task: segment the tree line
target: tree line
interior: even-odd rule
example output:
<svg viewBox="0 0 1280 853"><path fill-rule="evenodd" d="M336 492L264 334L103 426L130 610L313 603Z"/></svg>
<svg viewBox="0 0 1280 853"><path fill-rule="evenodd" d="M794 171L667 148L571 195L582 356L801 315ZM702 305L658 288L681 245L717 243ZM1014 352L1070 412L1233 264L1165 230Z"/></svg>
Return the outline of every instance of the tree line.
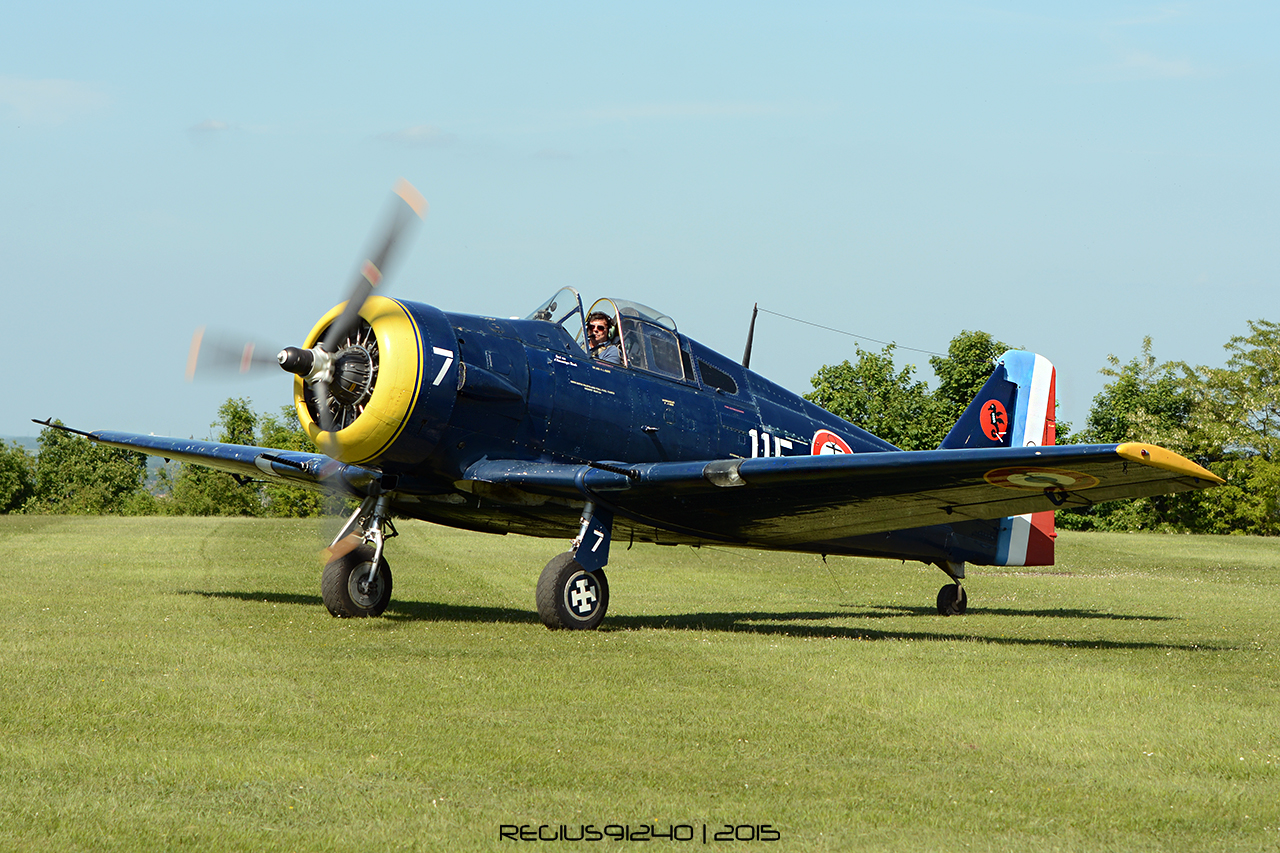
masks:
<svg viewBox="0 0 1280 853"><path fill-rule="evenodd" d="M1251 334L1232 337L1224 346L1228 356L1223 367L1193 366L1180 361L1159 362L1149 337L1144 339L1141 353L1124 363L1113 354L1101 372L1110 379L1094 399L1084 427L1074 433L1070 423L1057 421L1057 444L1137 441L1160 445L1203 465L1227 481L1219 488L1115 502L1057 512L1057 525L1065 529L1275 535L1280 533L1280 324L1259 320L1247 323ZM855 359L820 368L806 398L907 450L936 448L994 369L994 359L1011 347L986 333L965 331L952 340L946 356L932 356L929 360L939 383L935 389L915 377L915 367L895 368L892 343L879 352L855 348Z"/></svg>
<svg viewBox="0 0 1280 853"><path fill-rule="evenodd" d="M1150 338L1144 339L1141 353L1124 363L1113 354L1101 372L1109 378L1079 431L1059 419L1057 443L1112 443L1138 441L1160 445L1204 465L1227 481L1219 488L1058 511L1058 525L1066 529L1222 533L1278 535L1280 524L1280 323L1249 321L1250 334L1232 337L1224 346L1228 357L1221 368L1157 361ZM140 453L104 447L73 434L47 427L40 435L37 456L16 445L0 446L0 512L229 515L296 517L320 514L324 498L316 492L274 483L239 484L230 475L186 463L167 466L149 483L146 457ZM983 331L963 331L950 342L946 356L930 356L936 387L917 377L915 366L896 367L893 343L876 352L855 345L854 359L820 367L805 398L906 450L935 449L994 369L996 358L1010 347ZM218 441L315 452L292 407L282 407L279 416L255 414L246 400L232 398L220 407L212 436Z"/></svg>

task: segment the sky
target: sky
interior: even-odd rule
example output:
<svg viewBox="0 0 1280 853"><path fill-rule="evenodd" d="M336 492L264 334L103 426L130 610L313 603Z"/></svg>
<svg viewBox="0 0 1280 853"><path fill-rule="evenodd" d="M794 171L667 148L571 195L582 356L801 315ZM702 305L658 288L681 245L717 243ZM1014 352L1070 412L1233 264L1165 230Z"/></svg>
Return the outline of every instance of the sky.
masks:
<svg viewBox="0 0 1280 853"><path fill-rule="evenodd" d="M352 3L49 3L10 4L0 27L0 283L7 353L0 436L34 436L33 418L55 417L74 427L208 438L220 402L242 396L264 413L292 403L287 374L187 383L183 378L192 332L201 325L276 348L299 343L322 313L345 297L400 176L424 193L431 211L382 289L392 296L489 316L524 316L561 286L645 303L666 312L694 339L739 359L753 304L761 305L752 369L801 394L818 368L896 341L899 361L932 381L928 360L962 330L980 329L1056 363L1061 418L1082 426L1110 353L1129 361L1150 334L1157 358L1221 366L1226 342L1252 319L1275 319L1280 278L1280 7L1264 2L1116 3ZM777 317L778 313L863 336L861 340Z"/></svg>

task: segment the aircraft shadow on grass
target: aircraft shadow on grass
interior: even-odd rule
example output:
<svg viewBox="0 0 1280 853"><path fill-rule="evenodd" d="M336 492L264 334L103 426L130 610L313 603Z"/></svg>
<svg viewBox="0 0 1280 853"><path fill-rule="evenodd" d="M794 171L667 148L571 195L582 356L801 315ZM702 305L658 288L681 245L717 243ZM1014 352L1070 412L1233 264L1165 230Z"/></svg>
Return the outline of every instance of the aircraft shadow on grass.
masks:
<svg viewBox="0 0 1280 853"><path fill-rule="evenodd" d="M836 620L902 618L941 620L935 609L926 607L882 606L825 611L762 612L754 611L625 616L612 616L606 631L645 630L711 631L819 639L923 641L966 641L1015 646L1044 646L1094 650L1222 651L1230 648L1208 643L1189 644L1093 639L1007 637L960 631L897 631L844 625L816 624ZM513 608L407 601L393 601L382 617L393 622L436 622L534 624L541 622L535 612ZM1175 617L1120 614L1065 608L1037 609L983 608L970 614L1026 618L1087 619L1160 622L1175 621ZM315 607L322 604L320 596L269 592L189 591L185 593L232 600ZM951 627L962 619L950 618L947 623Z"/></svg>

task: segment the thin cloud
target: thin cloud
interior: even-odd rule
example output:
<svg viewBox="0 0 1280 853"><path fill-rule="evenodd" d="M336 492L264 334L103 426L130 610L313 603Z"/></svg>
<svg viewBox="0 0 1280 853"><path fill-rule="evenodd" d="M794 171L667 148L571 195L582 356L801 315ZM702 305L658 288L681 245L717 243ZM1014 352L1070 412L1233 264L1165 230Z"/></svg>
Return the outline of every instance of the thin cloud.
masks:
<svg viewBox="0 0 1280 853"><path fill-rule="evenodd" d="M1178 79L1202 76L1204 72L1187 59L1166 59L1140 51L1129 51L1122 58L1116 68L1128 76L1150 79Z"/></svg>
<svg viewBox="0 0 1280 853"><path fill-rule="evenodd" d="M414 147L441 148L451 146L457 142L457 138L454 134L447 132L436 126L427 124L422 124L379 135L378 139L405 146Z"/></svg>
<svg viewBox="0 0 1280 853"><path fill-rule="evenodd" d="M203 147L218 145L227 134L236 129L233 125L225 121L217 119L206 119L188 128L187 131L189 138L194 145Z"/></svg>
<svg viewBox="0 0 1280 853"><path fill-rule="evenodd" d="M1106 22L1101 39L1115 52L1116 60L1105 68L1108 75L1122 79L1154 79L1173 80L1207 76L1211 73L1209 69L1184 58L1168 58L1127 46L1129 32L1123 38L1118 31L1133 28L1145 28L1167 25L1176 20L1189 17L1190 13L1185 5L1159 7L1146 14Z"/></svg>
<svg viewBox="0 0 1280 853"><path fill-rule="evenodd" d="M545 148L535 152L533 155L534 159L545 160L569 160L574 159L572 154L564 150L551 148Z"/></svg>
<svg viewBox="0 0 1280 853"><path fill-rule="evenodd" d="M213 119L207 119L192 126L188 129L191 134L214 134L228 131L232 129L231 125L224 121Z"/></svg>
<svg viewBox="0 0 1280 853"><path fill-rule="evenodd" d="M632 105L585 111L585 116L595 119L628 121L643 120L747 118L782 114L792 111L778 104L743 102L684 102Z"/></svg>
<svg viewBox="0 0 1280 853"><path fill-rule="evenodd" d="M1148 14L1111 21L1109 25L1118 27L1129 26L1142 26L1161 23L1188 15L1189 11L1185 5L1166 7L1154 10Z"/></svg>
<svg viewBox="0 0 1280 853"><path fill-rule="evenodd" d="M58 125L74 119L90 116L104 111L111 106L112 100L103 90L92 84L72 80L54 79L32 79L0 75L0 106L19 122L44 125Z"/></svg>

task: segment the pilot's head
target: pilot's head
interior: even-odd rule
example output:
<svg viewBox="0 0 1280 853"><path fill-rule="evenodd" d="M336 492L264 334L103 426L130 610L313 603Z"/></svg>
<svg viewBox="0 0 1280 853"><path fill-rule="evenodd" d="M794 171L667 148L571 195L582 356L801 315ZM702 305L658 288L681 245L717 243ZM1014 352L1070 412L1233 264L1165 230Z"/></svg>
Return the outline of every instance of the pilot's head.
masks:
<svg viewBox="0 0 1280 853"><path fill-rule="evenodd" d="M590 347L594 348L606 343L609 339L613 321L608 315L602 312L593 312L587 317L588 340Z"/></svg>

